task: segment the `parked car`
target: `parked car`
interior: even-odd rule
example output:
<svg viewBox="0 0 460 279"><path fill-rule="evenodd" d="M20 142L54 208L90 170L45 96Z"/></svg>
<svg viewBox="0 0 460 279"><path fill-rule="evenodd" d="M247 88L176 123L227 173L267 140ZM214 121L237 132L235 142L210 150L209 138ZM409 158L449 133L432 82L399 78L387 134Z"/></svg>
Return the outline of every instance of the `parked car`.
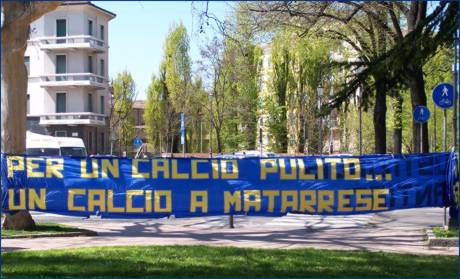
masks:
<svg viewBox="0 0 460 279"><path fill-rule="evenodd" d="M27 131L26 136L26 155L39 156L67 156L86 157L87 153L86 148L82 139L78 138L68 137L56 137L38 134Z"/></svg>

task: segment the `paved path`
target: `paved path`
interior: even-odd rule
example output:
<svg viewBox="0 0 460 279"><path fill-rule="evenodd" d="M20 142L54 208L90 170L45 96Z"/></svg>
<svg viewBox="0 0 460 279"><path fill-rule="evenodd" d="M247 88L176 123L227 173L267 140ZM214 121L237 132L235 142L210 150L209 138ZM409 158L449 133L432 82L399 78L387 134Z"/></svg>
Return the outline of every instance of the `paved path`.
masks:
<svg viewBox="0 0 460 279"><path fill-rule="evenodd" d="M228 217L216 217L175 219L141 220L103 220L96 218L85 219L38 213L33 217L38 221L52 221L97 231L100 236L92 237L71 237L20 239L2 239L2 251L27 250L36 250L98 246L133 245L208 245L265 248L294 248L311 247L325 249L331 249L354 250L359 249L404 253L458 255L458 248L428 248L423 240L424 234L423 228L442 224L442 209L436 208L395 211L377 214L346 216L313 216L294 214L276 218L272 217L257 217L235 216L235 229L228 228Z"/></svg>

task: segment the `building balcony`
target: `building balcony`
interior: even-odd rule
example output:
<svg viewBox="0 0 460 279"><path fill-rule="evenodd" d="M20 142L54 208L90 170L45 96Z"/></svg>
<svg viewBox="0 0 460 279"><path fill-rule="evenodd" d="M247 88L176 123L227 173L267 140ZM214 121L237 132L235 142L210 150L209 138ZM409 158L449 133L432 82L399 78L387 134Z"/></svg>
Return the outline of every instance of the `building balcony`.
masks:
<svg viewBox="0 0 460 279"><path fill-rule="evenodd" d="M81 125L104 126L106 123L106 115L89 112L72 112L68 113L54 113L44 114L40 115L40 119L39 124L42 125Z"/></svg>
<svg viewBox="0 0 460 279"><path fill-rule="evenodd" d="M98 53L107 51L107 45L105 41L101 40L89 35L75 35L77 36L55 37L42 37L30 40L28 41L31 43L37 42L42 50L47 51L60 50L58 51L67 50L84 49Z"/></svg>
<svg viewBox="0 0 460 279"><path fill-rule="evenodd" d="M89 87L95 89L104 89L108 87L107 81L105 77L90 73L64 73L62 74L52 74L44 75L40 76L41 80L41 87Z"/></svg>

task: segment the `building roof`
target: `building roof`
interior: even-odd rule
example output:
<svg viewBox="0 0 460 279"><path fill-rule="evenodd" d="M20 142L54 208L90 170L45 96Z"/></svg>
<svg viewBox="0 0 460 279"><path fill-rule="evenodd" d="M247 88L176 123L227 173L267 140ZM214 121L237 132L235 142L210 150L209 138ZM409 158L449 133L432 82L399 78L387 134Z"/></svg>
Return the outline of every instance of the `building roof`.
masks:
<svg viewBox="0 0 460 279"><path fill-rule="evenodd" d="M145 100L137 100L133 102L133 108L136 109L144 109L145 107Z"/></svg>
<svg viewBox="0 0 460 279"><path fill-rule="evenodd" d="M116 14L107 10L104 9L92 3L90 2L92 1L65 1L61 4L64 5L88 5L106 14L112 18L116 17Z"/></svg>

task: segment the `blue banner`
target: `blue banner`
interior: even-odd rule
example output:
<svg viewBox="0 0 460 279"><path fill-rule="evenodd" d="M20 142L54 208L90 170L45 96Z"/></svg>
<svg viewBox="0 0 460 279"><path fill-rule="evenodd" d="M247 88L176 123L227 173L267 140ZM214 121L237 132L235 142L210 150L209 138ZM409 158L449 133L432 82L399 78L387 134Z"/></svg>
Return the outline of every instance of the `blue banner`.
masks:
<svg viewBox="0 0 460 279"><path fill-rule="evenodd" d="M455 153L442 153L397 155L331 156L226 159L208 159L188 158L154 159L52 157L2 156L2 207L4 211L15 211L24 209L69 215L98 215L111 218L155 218L173 215L180 217L233 214L263 215L278 216L290 212L325 215L338 215L359 214L406 208L451 206L455 204L454 184L458 182Z"/></svg>

